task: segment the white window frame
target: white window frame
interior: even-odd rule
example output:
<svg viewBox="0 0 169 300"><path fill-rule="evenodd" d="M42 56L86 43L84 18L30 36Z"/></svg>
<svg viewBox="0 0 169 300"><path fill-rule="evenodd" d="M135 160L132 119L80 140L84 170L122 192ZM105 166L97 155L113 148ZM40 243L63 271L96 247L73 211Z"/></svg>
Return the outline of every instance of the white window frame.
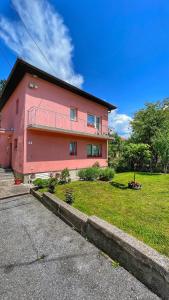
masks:
<svg viewBox="0 0 169 300"><path fill-rule="evenodd" d="M94 126L93 127L99 130L100 130L101 126L101 117L99 116L94 115L90 113L88 113L87 116L87 126L91 127L90 126L90 124L88 122L88 116L93 116L94 118ZM97 123L97 119L99 119L99 123L98 124L99 124L99 128L97 128Z"/></svg>
<svg viewBox="0 0 169 300"><path fill-rule="evenodd" d="M77 121L77 117L78 111L76 107L70 107L70 121ZM75 118L73 118L75 119L71 118L71 111L75 110L73 111L75 111Z"/></svg>

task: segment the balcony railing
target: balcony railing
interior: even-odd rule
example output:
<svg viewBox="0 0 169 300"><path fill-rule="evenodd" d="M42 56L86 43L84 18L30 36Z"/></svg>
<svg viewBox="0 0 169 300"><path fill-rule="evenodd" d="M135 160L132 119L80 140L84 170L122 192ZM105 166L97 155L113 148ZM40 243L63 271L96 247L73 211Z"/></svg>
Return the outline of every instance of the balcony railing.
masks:
<svg viewBox="0 0 169 300"><path fill-rule="evenodd" d="M101 124L99 129L94 127L91 127L87 125L87 117L86 115L86 120L78 118L77 121L71 121L70 119L70 115L63 114L53 111L37 107L33 107L28 110L28 125L29 127L38 126L50 128L54 129L58 129L66 131L76 132L85 134L102 135L108 135L108 127Z"/></svg>

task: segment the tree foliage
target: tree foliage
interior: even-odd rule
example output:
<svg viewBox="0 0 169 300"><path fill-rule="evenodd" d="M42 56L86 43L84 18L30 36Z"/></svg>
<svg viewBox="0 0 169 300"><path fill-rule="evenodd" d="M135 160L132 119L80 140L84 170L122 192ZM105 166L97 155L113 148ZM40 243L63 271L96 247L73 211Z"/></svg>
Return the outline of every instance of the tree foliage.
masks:
<svg viewBox="0 0 169 300"><path fill-rule="evenodd" d="M132 140L138 143L142 143L149 144L152 148L153 144L153 139L156 134L157 130L162 130L166 128L166 124L169 123L168 116L169 118L169 100L167 99L161 102L152 103L148 103L146 104L144 109L139 110L135 115L133 121L131 122L132 130Z"/></svg>
<svg viewBox="0 0 169 300"><path fill-rule="evenodd" d="M125 142L122 139L117 133L112 133L114 134L111 134L112 139L110 142L109 140L108 159L109 166L114 167L116 168L119 163L120 160L122 156L123 148Z"/></svg>
<svg viewBox="0 0 169 300"><path fill-rule="evenodd" d="M132 129L132 135L128 141L124 141L116 134L113 135L114 138L113 141L109 142L109 165L114 167L118 170L133 170L136 163L137 169L142 170L147 170L148 166L150 171L162 171L167 172L169 164L169 100L168 98L160 102L153 103L147 103L144 108L135 113L133 120L131 123Z"/></svg>
<svg viewBox="0 0 169 300"><path fill-rule="evenodd" d="M151 170L155 170L156 169L159 162L160 157L162 157L157 146L161 144L154 141L157 140L157 133L161 132L161 134L166 131L169 127L169 100L168 98L160 102L161 101L159 101L155 103L148 103L146 104L144 109L142 109L136 113L132 122L131 121L132 131L131 141L137 143L141 143L148 144L152 153L151 166ZM159 139L161 137L158 137L158 141Z"/></svg>
<svg viewBox="0 0 169 300"><path fill-rule="evenodd" d="M142 169L143 168L145 164L149 164L151 158L151 154L150 147L148 144L139 143L137 144L133 143L129 143L125 145L123 151L123 158L127 163L130 167L130 168L134 170L135 168L140 169Z"/></svg>
<svg viewBox="0 0 169 300"><path fill-rule="evenodd" d="M156 134L153 141L154 148L155 148L158 154L161 161L162 166L163 164L163 169L164 173L167 173L168 168L169 164L169 128L165 130L161 131L160 129Z"/></svg>

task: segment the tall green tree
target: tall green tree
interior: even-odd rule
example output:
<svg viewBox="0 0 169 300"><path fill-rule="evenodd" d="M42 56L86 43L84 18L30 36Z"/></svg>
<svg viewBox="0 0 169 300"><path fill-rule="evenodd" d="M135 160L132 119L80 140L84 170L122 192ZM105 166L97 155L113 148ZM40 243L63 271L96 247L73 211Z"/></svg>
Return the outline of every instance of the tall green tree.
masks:
<svg viewBox="0 0 169 300"><path fill-rule="evenodd" d="M151 164L152 168L156 166L158 161L159 153L156 148L154 144L154 140L158 131L162 131L169 127L169 100L168 98L163 101L154 103L148 103L146 104L144 109L139 110L135 115L133 121L131 122L132 130L131 142L148 144L152 153L152 159Z"/></svg>
<svg viewBox="0 0 169 300"><path fill-rule="evenodd" d="M109 141L108 150L108 160L109 166L116 168L122 156L123 146L125 142L122 139L117 133L113 133L111 134L112 140Z"/></svg>
<svg viewBox="0 0 169 300"><path fill-rule="evenodd" d="M158 131L154 139L154 147L156 150L159 156L161 164L163 165L163 169L164 173L167 173L168 168L169 164L169 128L167 129L162 131Z"/></svg>

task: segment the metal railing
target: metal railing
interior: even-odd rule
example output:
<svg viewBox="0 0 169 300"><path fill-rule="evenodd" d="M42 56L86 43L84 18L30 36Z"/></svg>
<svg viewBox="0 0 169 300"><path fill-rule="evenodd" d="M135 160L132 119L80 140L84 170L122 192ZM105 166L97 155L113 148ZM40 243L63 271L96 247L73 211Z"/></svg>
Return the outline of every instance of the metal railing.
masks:
<svg viewBox="0 0 169 300"><path fill-rule="evenodd" d="M77 121L74 121L70 120L70 115L68 115L49 110L43 108L37 107L31 107L28 111L28 126L38 125L53 128L80 132L84 133L102 135L108 135L108 127L101 124L99 129L94 127L88 126L87 123L87 114L86 116L86 120L77 117Z"/></svg>

